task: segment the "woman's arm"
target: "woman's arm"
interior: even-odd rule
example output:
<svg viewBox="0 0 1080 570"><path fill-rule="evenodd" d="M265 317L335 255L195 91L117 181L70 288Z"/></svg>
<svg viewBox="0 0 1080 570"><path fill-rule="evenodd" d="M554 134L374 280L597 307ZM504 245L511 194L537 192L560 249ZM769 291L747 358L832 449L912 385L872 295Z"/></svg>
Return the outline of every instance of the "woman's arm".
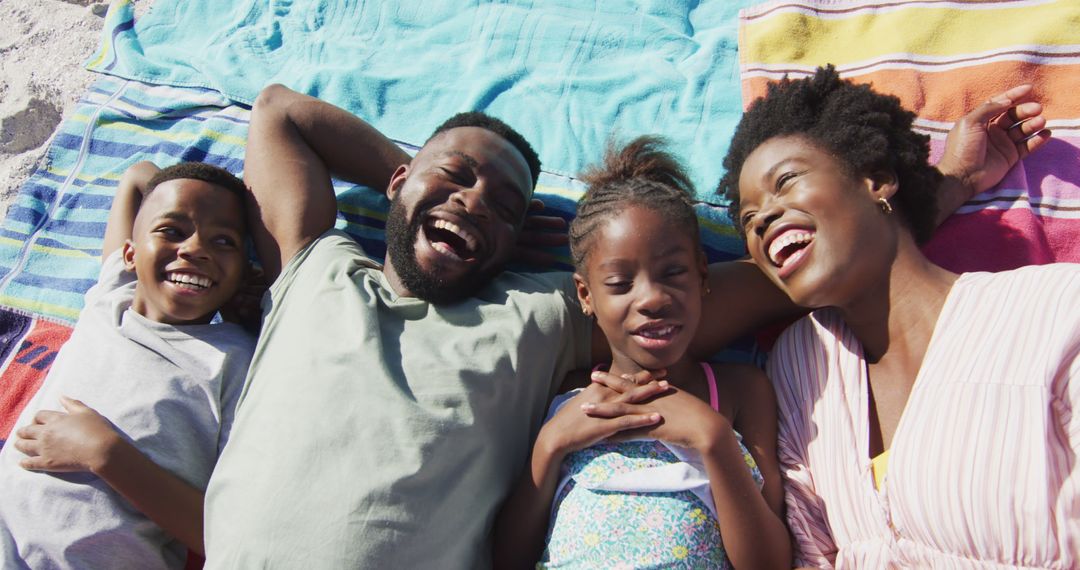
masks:
<svg viewBox="0 0 1080 570"><path fill-rule="evenodd" d="M88 471L99 477L152 521L199 555L203 555L203 493L155 463L119 435L108 420L78 400L63 397L60 401L66 412L42 411L35 416L33 424L20 428L16 433L15 448L28 456L19 463L27 470L55 472Z"/></svg>
<svg viewBox="0 0 1080 570"><path fill-rule="evenodd" d="M948 134L945 151L937 166L945 177L938 195L938 225L973 196L998 184L1015 164L1047 142L1051 136L1050 131L1045 129L1046 123L1041 104L1033 100L1032 85L1019 85L993 97L957 121Z"/></svg>

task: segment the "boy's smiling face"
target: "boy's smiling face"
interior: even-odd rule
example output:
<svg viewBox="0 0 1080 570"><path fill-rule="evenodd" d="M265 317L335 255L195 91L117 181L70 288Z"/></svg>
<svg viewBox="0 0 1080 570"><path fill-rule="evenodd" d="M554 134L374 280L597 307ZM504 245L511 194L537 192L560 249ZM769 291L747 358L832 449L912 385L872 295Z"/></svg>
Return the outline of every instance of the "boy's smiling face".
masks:
<svg viewBox="0 0 1080 570"><path fill-rule="evenodd" d="M206 323L237 291L243 282L246 263L243 247L245 222L241 198L228 190L200 180L190 179L174 179L159 184L143 201L135 221L131 239L123 247L123 258L126 269L135 272L138 280L132 309L151 320L174 325Z"/></svg>

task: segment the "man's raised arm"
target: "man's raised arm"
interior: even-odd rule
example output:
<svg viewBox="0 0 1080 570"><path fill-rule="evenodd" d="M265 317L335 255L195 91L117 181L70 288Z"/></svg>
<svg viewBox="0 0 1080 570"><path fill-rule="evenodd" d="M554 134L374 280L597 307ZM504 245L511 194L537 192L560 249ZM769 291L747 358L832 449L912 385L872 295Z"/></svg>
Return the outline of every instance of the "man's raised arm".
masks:
<svg viewBox="0 0 1080 570"><path fill-rule="evenodd" d="M252 112L245 158L244 180L251 193L250 213L253 238L267 279L273 281L287 262L305 246L334 225L337 203L330 179L331 174L345 180L384 190L397 166L410 162L410 156L370 125L345 110L315 98L295 92L281 85L270 85L259 94Z"/></svg>

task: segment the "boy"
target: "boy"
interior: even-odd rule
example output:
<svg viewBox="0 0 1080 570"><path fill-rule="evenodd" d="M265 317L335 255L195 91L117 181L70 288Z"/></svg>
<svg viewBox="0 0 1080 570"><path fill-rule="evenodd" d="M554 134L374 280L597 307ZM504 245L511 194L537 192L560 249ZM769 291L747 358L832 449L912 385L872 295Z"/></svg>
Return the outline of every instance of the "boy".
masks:
<svg viewBox="0 0 1080 570"><path fill-rule="evenodd" d="M246 277L244 183L219 167L187 162L161 170L146 161L130 168L121 179L106 228L100 281L87 292L85 307L71 337L60 352L42 386L23 412L0 458L0 567L141 568L182 567L186 548L202 555L203 493L217 457L225 443L254 342L238 325L210 321L238 290Z"/></svg>

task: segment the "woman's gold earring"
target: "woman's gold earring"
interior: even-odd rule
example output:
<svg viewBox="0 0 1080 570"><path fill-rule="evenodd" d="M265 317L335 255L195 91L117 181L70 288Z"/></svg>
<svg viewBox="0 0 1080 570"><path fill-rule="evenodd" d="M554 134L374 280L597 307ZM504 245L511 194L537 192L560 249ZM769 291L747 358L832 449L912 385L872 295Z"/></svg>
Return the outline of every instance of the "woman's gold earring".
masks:
<svg viewBox="0 0 1080 570"><path fill-rule="evenodd" d="M891 205L886 198L883 197L878 199L878 204L883 213L887 215L892 213L893 209Z"/></svg>

